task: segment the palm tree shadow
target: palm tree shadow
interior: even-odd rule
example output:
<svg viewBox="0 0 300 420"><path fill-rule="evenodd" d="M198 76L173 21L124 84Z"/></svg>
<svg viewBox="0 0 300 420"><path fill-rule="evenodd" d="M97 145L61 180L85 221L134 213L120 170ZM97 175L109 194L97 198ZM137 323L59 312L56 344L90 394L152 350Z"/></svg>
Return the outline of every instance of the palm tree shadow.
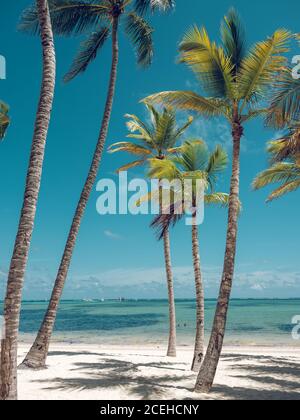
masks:
<svg viewBox="0 0 300 420"><path fill-rule="evenodd" d="M163 398L167 391L171 389L192 392L185 384L192 379L195 379L195 375L189 372L188 369L177 369L175 364L168 362L146 363L134 363L110 358L102 359L98 362L94 363L74 363L72 372L79 372L84 375L72 378L57 378L50 380L53 385L47 387L43 390L78 391L126 387L129 391L125 391L134 398L142 399ZM143 375L140 369L149 369L151 368L187 372L187 375L165 374L160 374L149 376ZM34 381L43 384L49 384L49 379Z"/></svg>
<svg viewBox="0 0 300 420"><path fill-rule="evenodd" d="M285 357L271 357L259 355L248 355L228 354L223 357L223 361L229 361L233 364L231 377L242 381L245 379L250 380L253 386L241 387L231 387L218 385L213 388L213 391L216 396L221 396L230 399L255 400L300 400L300 363L295 362L297 359L291 357L288 361ZM236 370L238 373L234 373Z"/></svg>
<svg viewBox="0 0 300 420"><path fill-rule="evenodd" d="M135 363L109 357L105 354L96 354L101 358L97 361L92 363L86 362L74 363L71 372L78 372L77 376L70 378L57 378L35 381L45 386L44 390L77 391L126 388L126 394L132 399L140 399L145 400L170 398L175 391L182 391L186 398L193 399L201 399L205 396L193 394L193 386L197 376L189 371L189 365L184 363L174 363L166 361L158 362ZM228 354L223 356L223 361L230 361L230 372L228 376L236 378L237 386L230 387L224 384L216 384L210 396L213 399L246 400L300 400L300 387L299 383L300 373L300 365L294 358L288 359L281 357L270 357L258 355L250 355ZM147 369L151 369L151 375L147 374ZM243 384L243 379L247 379L247 383Z"/></svg>

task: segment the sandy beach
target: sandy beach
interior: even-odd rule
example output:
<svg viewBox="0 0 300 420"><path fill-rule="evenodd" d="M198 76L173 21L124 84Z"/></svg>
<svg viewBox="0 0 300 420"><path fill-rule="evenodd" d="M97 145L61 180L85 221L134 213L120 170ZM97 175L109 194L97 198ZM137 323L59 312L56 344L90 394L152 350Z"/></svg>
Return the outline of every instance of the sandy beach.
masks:
<svg viewBox="0 0 300 420"><path fill-rule="evenodd" d="M196 375L189 370L193 352L192 348L180 348L177 359L166 358L164 348L112 347L95 345L55 344L51 349L48 361L48 369L41 371L20 370L19 375L19 399L24 400L151 400L183 399L238 400L300 400L300 355L295 348L282 347L277 349L264 347L227 347L224 352L212 393L208 396L200 395L193 393ZM28 347L22 344L20 348L20 362Z"/></svg>

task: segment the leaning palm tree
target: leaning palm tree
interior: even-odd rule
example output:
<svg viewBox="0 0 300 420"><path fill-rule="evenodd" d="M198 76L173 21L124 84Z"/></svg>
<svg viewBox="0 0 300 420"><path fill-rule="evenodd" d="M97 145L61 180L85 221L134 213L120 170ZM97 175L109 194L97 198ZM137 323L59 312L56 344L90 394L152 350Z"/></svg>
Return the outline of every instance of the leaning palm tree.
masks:
<svg viewBox="0 0 300 420"><path fill-rule="evenodd" d="M52 22L55 33L62 35L80 34L88 30L91 32L87 39L81 45L79 53L70 70L65 77L65 81L68 82L87 69L110 37L112 42L112 60L110 77L105 108L99 135L92 161L73 219L47 311L35 341L24 361L23 365L30 368L41 368L45 367L50 342L54 327L59 304L63 292L82 219L84 215L89 198L98 173L108 132L116 86L119 57L119 34L122 22L126 33L129 37L137 54L138 64L143 67L150 66L153 54L152 29L143 16L149 10L167 10L173 7L173 0L106 0L51 0L51 14ZM40 29L36 17L36 8L31 8L24 12L21 29L35 33Z"/></svg>
<svg viewBox="0 0 300 420"><path fill-rule="evenodd" d="M206 192L203 198L206 205L211 205L215 204L223 206L228 206L229 194L215 192L215 187L218 180L218 176L224 171L228 163L227 153L218 145L214 152L209 154L207 145L202 140L186 141L175 158L170 157L168 160L161 161L152 159L150 163L151 170L149 174L150 178L165 179L172 182L178 180L182 183L181 190L175 194L175 199L171 206L170 211L165 211L154 220L152 226L159 229L159 238L162 239L166 230L169 230L171 224L175 225L183 216L185 212L192 213L192 250L194 269L196 292L196 304L197 308L196 327L196 334L194 354L192 365L192 371L199 372L204 357L205 335L205 314L204 291L200 261L199 244L198 217L199 201L202 197L203 190ZM185 183L189 179L191 185L187 187Z"/></svg>
<svg viewBox="0 0 300 420"><path fill-rule="evenodd" d="M5 135L10 123L10 119L8 114L9 112L9 107L4 103L0 101L0 141L4 139Z"/></svg>
<svg viewBox="0 0 300 420"><path fill-rule="evenodd" d="M275 77L286 63L286 59L284 55L289 49L290 32L283 29L278 30L270 37L265 40L254 45L250 51L246 50L244 30L239 17L235 11L231 10L224 20L221 27L221 46L211 41L205 28L200 29L195 26L188 32L180 46L181 56L181 61L190 67L200 82L201 87L208 95L203 96L191 91L162 92L147 98L145 102L168 104L182 110L192 110L206 117L225 117L232 130L232 138L233 152L228 224L224 266L220 290L209 346L196 383L196 392L209 392L212 386L222 351L234 274L238 227L240 172L240 157L241 143L244 133L244 124L248 121L259 116L264 115L266 111L262 107L263 101L270 88Z"/></svg>
<svg viewBox="0 0 300 420"><path fill-rule="evenodd" d="M130 131L128 138L133 139L131 141L116 143L109 148L110 153L122 152L126 152L138 157L138 159L119 168L118 172L125 171L131 168L141 166L148 165L150 159L158 161L163 161L170 155L174 154L178 150L176 146L180 141L184 133L192 123L193 119L189 118L185 124L179 127L177 126L175 112L169 109L164 109L160 112L153 107L149 105L147 107L150 123L144 122L135 115L126 115L129 120L127 124ZM167 357L176 357L176 318L174 288L171 258L169 230L166 228L163 234L165 264L167 280L169 305L169 339Z"/></svg>
<svg viewBox="0 0 300 420"><path fill-rule="evenodd" d="M43 51L43 77L39 104L36 117L34 134L26 182L24 199L13 254L9 271L6 295L4 305L4 314L5 330L1 345L0 388L0 400L17 400L17 354L22 290L35 218L40 187L46 141L54 95L56 64L52 28L47 0L37 0L37 8L40 25L40 34Z"/></svg>

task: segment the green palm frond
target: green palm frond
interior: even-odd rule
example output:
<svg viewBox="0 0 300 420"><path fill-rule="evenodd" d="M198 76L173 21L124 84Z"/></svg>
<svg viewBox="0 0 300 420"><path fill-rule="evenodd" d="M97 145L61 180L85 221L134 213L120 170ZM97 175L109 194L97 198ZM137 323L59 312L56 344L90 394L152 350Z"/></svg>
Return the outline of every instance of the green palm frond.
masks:
<svg viewBox="0 0 300 420"><path fill-rule="evenodd" d="M207 146L205 142L201 140L195 140L191 141L187 141L183 144L180 156L178 157L177 162L185 172L191 173L192 172L204 171L206 168L208 157L208 150Z"/></svg>
<svg viewBox="0 0 300 420"><path fill-rule="evenodd" d="M149 178L154 179L158 179L163 180L161 179L172 181L178 179L179 181L182 177L181 173L174 162L172 160L168 159L161 160L157 159L153 158L155 159L149 159L148 164L149 162L149 170L148 174Z"/></svg>
<svg viewBox="0 0 300 420"><path fill-rule="evenodd" d="M114 153L120 152L120 151L129 153L134 155L141 156L148 156L152 154L151 150L143 146L130 142L120 142L114 144L108 149L109 153L113 154Z"/></svg>
<svg viewBox="0 0 300 420"><path fill-rule="evenodd" d="M10 119L8 115L9 111L9 107L5 104L6 103L0 102L0 140L3 140L10 123Z"/></svg>
<svg viewBox="0 0 300 420"><path fill-rule="evenodd" d="M104 45L106 41L110 35L110 27L104 27L97 32L93 32L88 38L88 39L81 43L79 52L74 60L70 70L65 76L64 80L66 83L72 80L81 73L85 72L87 68L96 58L98 53Z"/></svg>
<svg viewBox="0 0 300 420"><path fill-rule="evenodd" d="M295 191L299 189L300 187L300 177L299 179L294 181L288 182L280 187L278 188L270 194L267 200L267 202L270 202L283 196L287 194Z"/></svg>
<svg viewBox="0 0 300 420"><path fill-rule="evenodd" d="M274 91L268 115L267 116L267 124L276 128L282 128L289 124L294 120L300 120L300 79L294 79L292 76L292 70L288 68L279 73L281 74L277 77L274 86Z"/></svg>
<svg viewBox="0 0 300 420"><path fill-rule="evenodd" d="M205 28L200 29L195 26L186 34L180 46L181 56L181 61L189 66L200 80L203 88L208 94L208 95L220 97L235 98L235 90L233 74L232 75L233 67L230 57L225 56L223 49L218 47L215 43L211 42Z"/></svg>
<svg viewBox="0 0 300 420"><path fill-rule="evenodd" d="M176 129L176 117L175 112L164 109L160 115L156 122L155 131L155 142L161 154L163 154L163 150L166 150L175 146L177 139L176 134L177 136Z"/></svg>
<svg viewBox="0 0 300 420"><path fill-rule="evenodd" d="M243 115L241 118L241 122L243 123L248 122L258 117L265 117L269 113L269 109L267 108L262 108L260 109L250 109L247 114Z"/></svg>
<svg viewBox="0 0 300 420"><path fill-rule="evenodd" d="M53 28L54 33L58 35L66 35L79 34L96 27L103 18L107 18L109 4L105 1L97 1L61 0L48 0ZM40 29L37 10L35 4L23 11L18 28L20 31L32 34L38 34Z"/></svg>
<svg viewBox="0 0 300 420"><path fill-rule="evenodd" d="M246 55L245 30L240 17L236 10L232 8L224 18L224 21L221 26L221 36L223 47L227 57L230 57L231 62L233 66L234 77L239 70L242 62Z"/></svg>
<svg viewBox="0 0 300 420"><path fill-rule="evenodd" d="M136 11L142 15L149 11L153 12L157 11L156 10L165 12L171 10L175 7L175 1L173 0L135 0L134 3L134 7Z"/></svg>
<svg viewBox="0 0 300 420"><path fill-rule="evenodd" d="M146 158L144 159L140 159L129 163L124 165L117 169L117 173L124 172L128 171L130 169L141 166L145 166L143 165L145 164L147 159Z"/></svg>
<svg viewBox="0 0 300 420"><path fill-rule="evenodd" d="M224 172L228 164L228 156L225 150L219 145L218 145L213 153L210 155L207 168L206 170L208 175L208 180L211 190L213 190L217 180L217 178L221 172Z"/></svg>
<svg viewBox="0 0 300 420"><path fill-rule="evenodd" d="M178 129L175 134L176 138L179 139L193 123L194 122L194 118L193 117L189 117L187 121L184 125L179 128Z"/></svg>
<svg viewBox="0 0 300 420"><path fill-rule="evenodd" d="M205 194L204 198L205 204L206 205L217 205L223 207L228 207L229 201L229 194L223 193L213 193L211 194Z"/></svg>
<svg viewBox="0 0 300 420"><path fill-rule="evenodd" d="M272 184L277 183L283 183L292 182L298 180L300 176L300 166L294 163L277 163L257 176L253 183L253 189L257 190Z"/></svg>
<svg viewBox="0 0 300 420"><path fill-rule="evenodd" d="M137 61L140 66L145 67L150 66L152 62L153 54L153 43L152 38L153 30L149 24L140 16L134 12L132 12L127 15L125 29L135 48L137 56Z"/></svg>
<svg viewBox="0 0 300 420"><path fill-rule="evenodd" d="M132 139L132 141L114 143L108 150L110 153L125 152L142 157L142 161L133 162L133 166L137 166L141 164L149 165L151 157L160 162L170 156L174 159L181 151L180 139L191 124L194 119L188 118L187 122L178 127L176 120L176 115L173 109L167 108L157 109L150 104L146 104L146 108L148 112L150 121L145 122L135 115L126 114L125 116L128 120L127 127L130 133L127 137ZM121 169L128 169L132 167L131 164L125 166Z"/></svg>
<svg viewBox="0 0 300 420"><path fill-rule="evenodd" d="M270 87L271 82L286 63L286 58L284 54L289 51L288 44L292 34L288 31L283 29L275 32L273 36L262 42L257 43L253 48L249 55L242 61L240 73L238 77L239 91L239 96L246 103L252 102L262 98L266 92Z"/></svg>
<svg viewBox="0 0 300 420"><path fill-rule="evenodd" d="M141 102L156 104L163 104L167 106L171 106L182 110L195 111L203 115L208 117L225 115L227 118L227 113L230 109L226 101L216 98L205 98L191 91L171 91L167 92L163 92L149 96Z"/></svg>
<svg viewBox="0 0 300 420"><path fill-rule="evenodd" d="M129 120L126 124L128 129L131 133L126 137L132 138L139 139L153 145L153 133L151 128L148 124L144 122L139 118L135 115L127 114L124 116ZM140 134L135 134L138 133Z"/></svg>
<svg viewBox="0 0 300 420"><path fill-rule="evenodd" d="M296 125L291 127L285 135L279 139L275 141L271 141L268 146L268 151L271 155L271 162L280 162L284 160L293 158L300 155L300 125Z"/></svg>

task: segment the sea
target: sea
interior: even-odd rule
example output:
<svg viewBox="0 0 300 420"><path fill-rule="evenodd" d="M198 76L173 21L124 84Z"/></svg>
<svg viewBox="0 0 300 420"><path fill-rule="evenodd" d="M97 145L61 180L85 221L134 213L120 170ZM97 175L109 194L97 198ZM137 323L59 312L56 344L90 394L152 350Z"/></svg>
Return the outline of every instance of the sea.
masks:
<svg viewBox="0 0 300 420"><path fill-rule="evenodd" d="M91 301L62 301L59 310L54 333L53 341L66 343L116 345L155 345L159 346L166 342L168 335L168 302L164 300L121 300ZM232 299L230 306L225 343L229 346L287 346L300 347L300 299L281 300L277 299L255 300L244 300ZM183 346L191 346L194 342L196 318L196 302L192 300L177 300L176 306L178 345ZM20 340L24 342L31 342L39 327L47 306L47 302L23 302L21 315ZM211 330L216 304L216 300L205 300L205 328L207 338ZM0 315L3 310L3 303L0 303Z"/></svg>

